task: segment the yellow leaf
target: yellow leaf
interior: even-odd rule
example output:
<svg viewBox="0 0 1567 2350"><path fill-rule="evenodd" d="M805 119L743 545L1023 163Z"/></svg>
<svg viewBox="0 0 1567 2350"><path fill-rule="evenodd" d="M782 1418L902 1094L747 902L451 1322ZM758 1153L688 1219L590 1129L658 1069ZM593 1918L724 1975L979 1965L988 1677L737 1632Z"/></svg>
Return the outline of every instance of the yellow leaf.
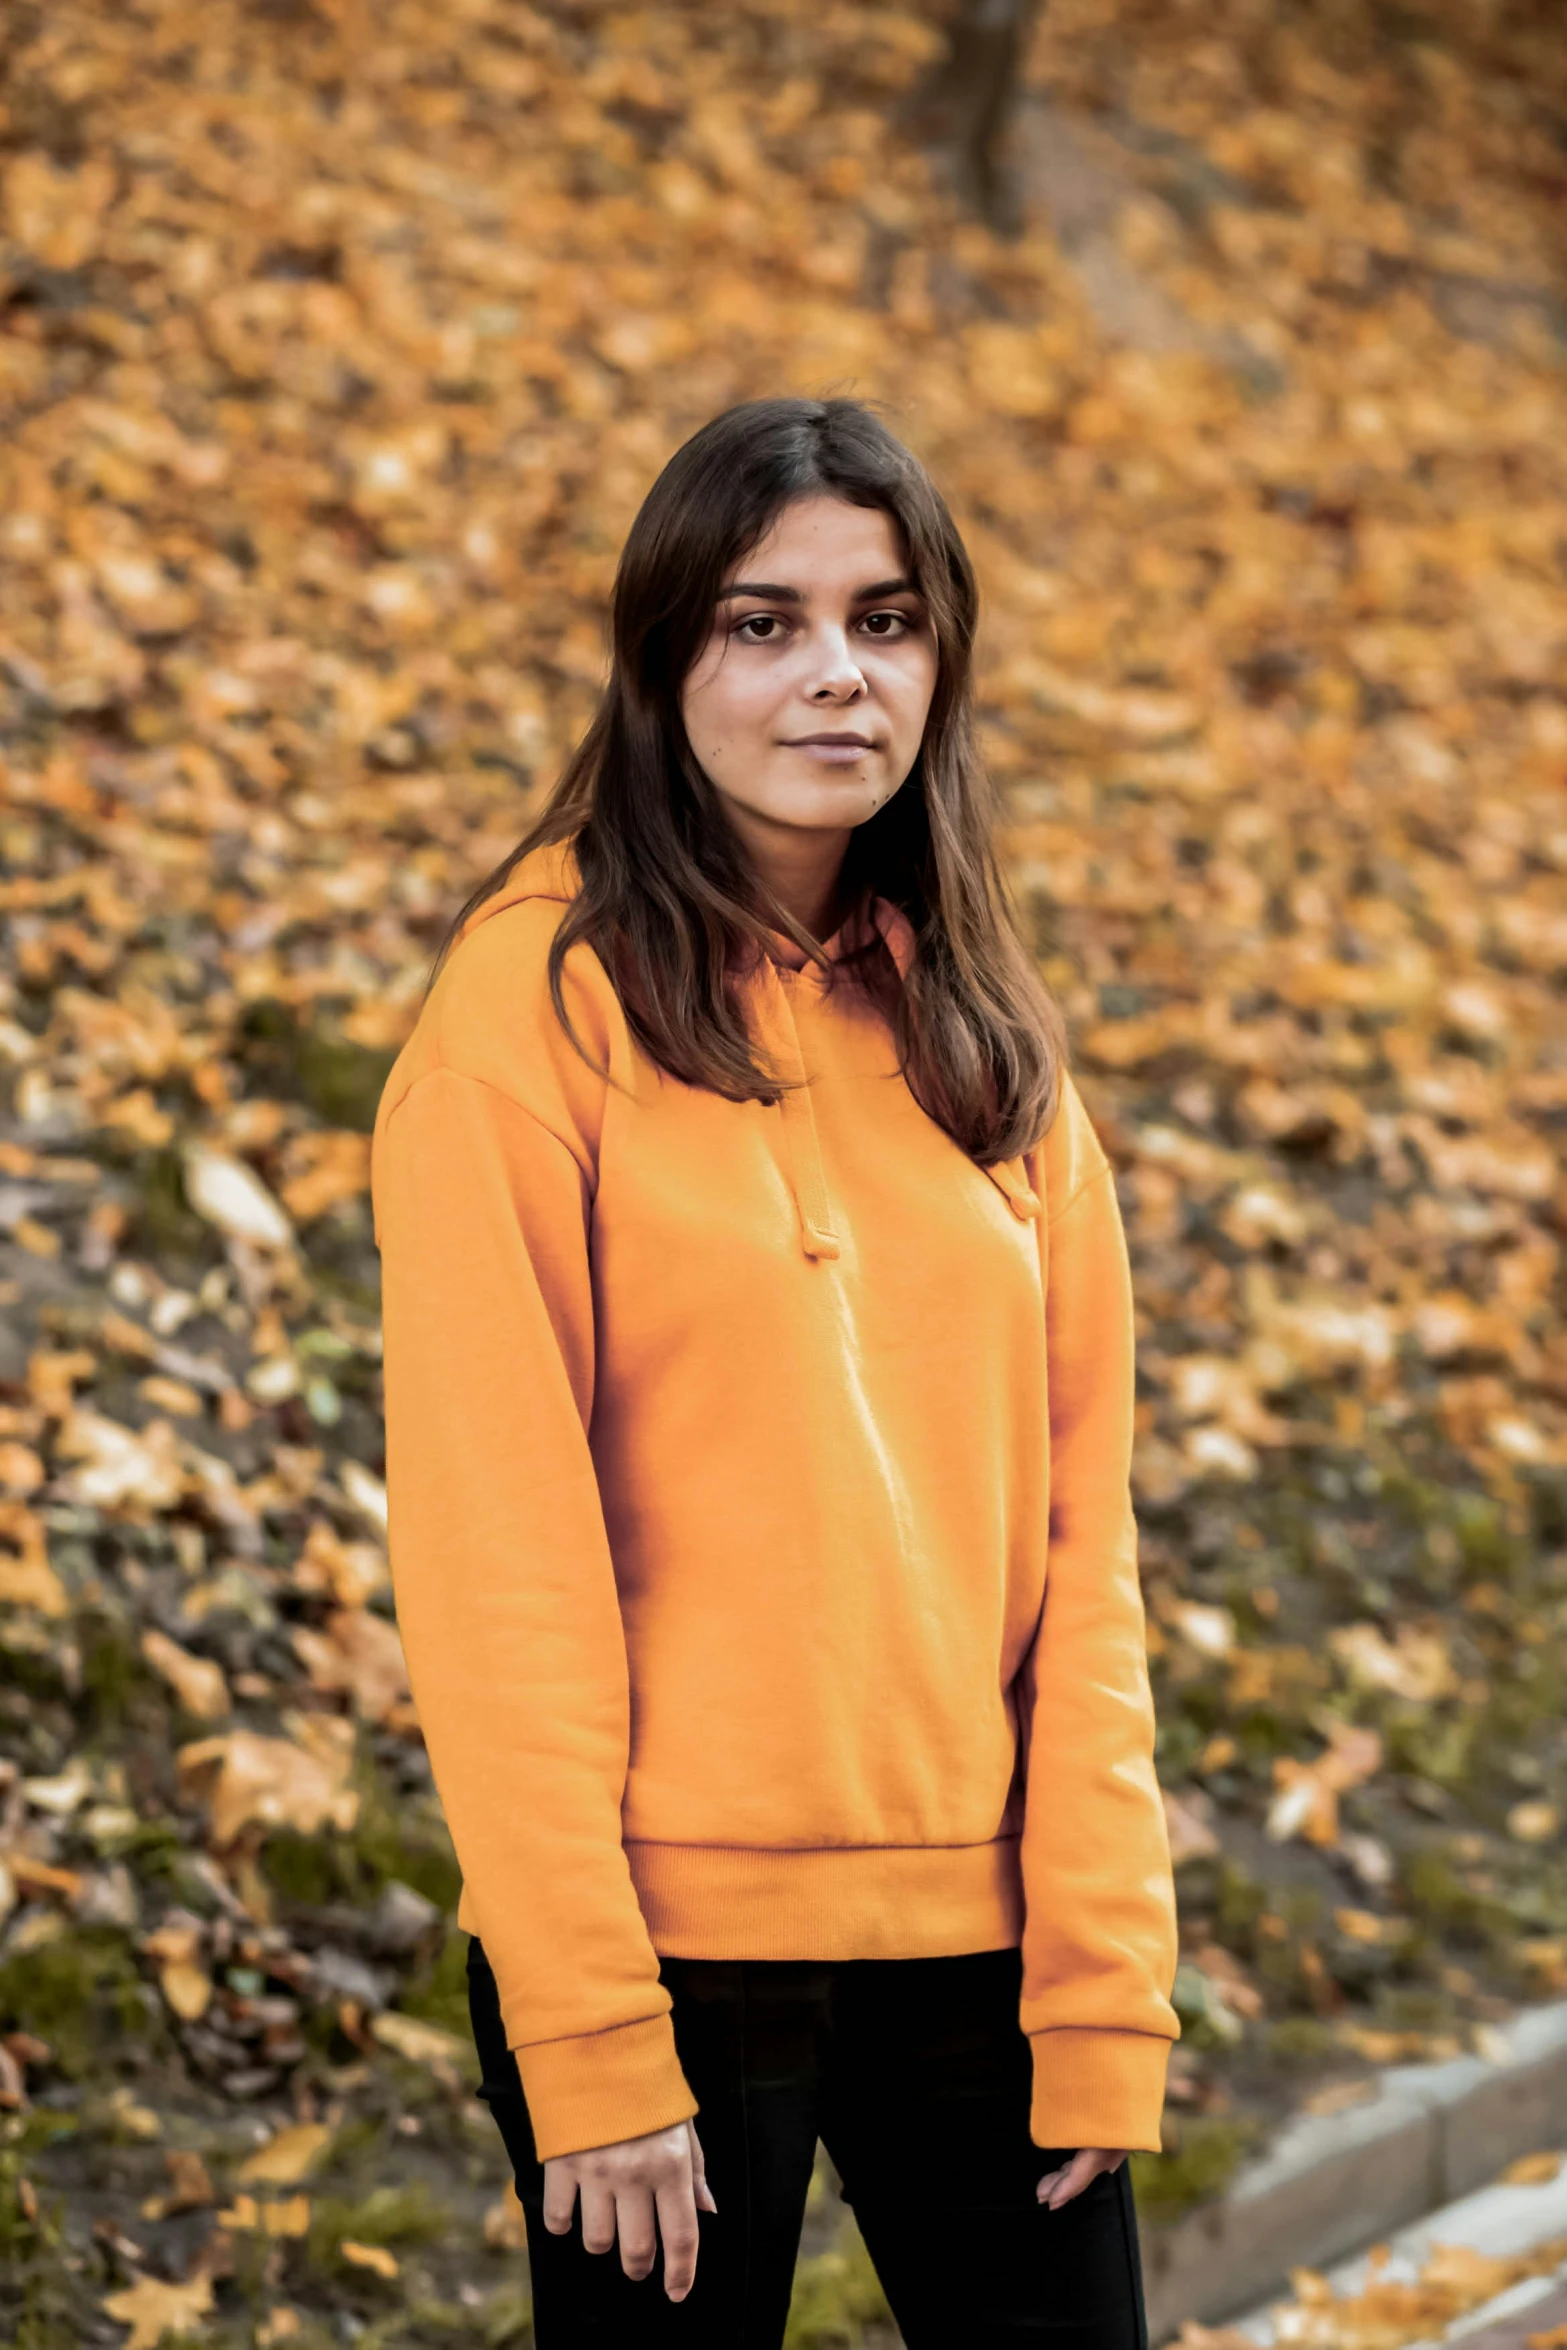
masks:
<svg viewBox="0 0 1567 2350"><path fill-rule="evenodd" d="M486 2246L495 2251L520 2251L526 2249L526 2229L524 2213L513 2183L508 2181L499 2200L486 2211L483 2222L483 2235Z"/></svg>
<svg viewBox="0 0 1567 2350"><path fill-rule="evenodd" d="M154 2350L167 2333L192 2330L213 2307L213 2287L211 2277L201 2273L182 2284L149 2277L138 2278L135 2284L105 2298L101 2306L110 2318L133 2329L121 2350Z"/></svg>
<svg viewBox="0 0 1567 2350"><path fill-rule="evenodd" d="M466 2053L466 2044L452 2033L396 2011L382 2011L371 2020L370 2028L375 2038L409 2061L432 2064L449 2064Z"/></svg>
<svg viewBox="0 0 1567 2350"><path fill-rule="evenodd" d="M346 1831L357 1817L358 1795L348 1784L353 1758L353 1725L319 1717L311 1724L311 1744L268 1737L244 1729L180 1748L176 1766L183 1777L202 1779L213 1773L209 1796L213 1839L221 1847L231 1844L246 1825L285 1826L310 1835L327 1824Z"/></svg>
<svg viewBox="0 0 1567 2350"><path fill-rule="evenodd" d="M1561 2152L1541 2151L1516 2158L1499 2174L1499 2183L1526 2186L1549 2184L1558 2177L1567 2158Z"/></svg>
<svg viewBox="0 0 1567 2350"><path fill-rule="evenodd" d="M149 1629L142 1634L142 1653L169 1685L186 1712L200 1720L215 1720L230 1712L231 1702L225 1674L215 1661L198 1658L156 1629Z"/></svg>
<svg viewBox="0 0 1567 2350"><path fill-rule="evenodd" d="M238 2181L249 2184L295 2185L308 2174L321 2157L333 2134L330 2126L320 2123L306 2123L285 2128L242 2162L235 2174Z"/></svg>
<svg viewBox="0 0 1567 2350"><path fill-rule="evenodd" d="M169 2006L182 2020L195 2021L205 2014L213 1995L213 1985L205 1969L192 1961L176 1961L163 1967L160 1972L160 1987Z"/></svg>
<svg viewBox="0 0 1567 2350"><path fill-rule="evenodd" d="M264 2234L271 2237L292 2239L301 2237L308 2232L310 2213L308 2199L300 2194L279 2202L260 2202L250 2195L241 2193L235 2197L233 2205L218 2214L219 2224L235 2232Z"/></svg>
<svg viewBox="0 0 1567 2350"><path fill-rule="evenodd" d="M343 2240L339 2248L343 2258L354 2266L368 2270L388 2280L395 2279L399 2273L399 2262L386 2247L362 2244L351 2240Z"/></svg>

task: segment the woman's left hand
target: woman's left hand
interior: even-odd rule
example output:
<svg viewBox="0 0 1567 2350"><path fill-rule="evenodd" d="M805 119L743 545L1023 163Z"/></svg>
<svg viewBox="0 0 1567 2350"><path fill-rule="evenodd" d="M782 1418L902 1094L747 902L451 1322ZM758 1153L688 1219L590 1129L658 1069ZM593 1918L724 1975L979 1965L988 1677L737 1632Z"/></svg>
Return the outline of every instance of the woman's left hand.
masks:
<svg viewBox="0 0 1567 2350"><path fill-rule="evenodd" d="M1087 2188L1099 2174L1115 2172L1126 2158L1124 2150L1082 2149L1077 2152L1066 2166L1047 2174L1040 2179L1036 2192L1039 2200L1052 2210L1060 2209Z"/></svg>

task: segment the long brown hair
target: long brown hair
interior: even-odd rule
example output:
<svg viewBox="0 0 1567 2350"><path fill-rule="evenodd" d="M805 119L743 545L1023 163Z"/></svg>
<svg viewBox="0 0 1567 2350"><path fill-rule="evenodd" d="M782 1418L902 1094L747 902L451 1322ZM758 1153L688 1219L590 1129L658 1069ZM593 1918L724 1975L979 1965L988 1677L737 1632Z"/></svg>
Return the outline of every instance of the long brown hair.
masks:
<svg viewBox="0 0 1567 2350"><path fill-rule="evenodd" d="M783 1082L759 1065L734 981L734 964L764 948L764 929L779 931L832 973L821 948L766 888L690 747L680 709L681 686L706 641L725 576L793 500L822 493L886 512L898 531L937 638L938 674L919 759L900 790L853 834L840 886L857 935L870 939L847 967L889 1014L905 1079L922 1107L981 1165L1032 1148L1054 1118L1065 1051L1064 1023L1015 931L993 846L994 797L977 755L972 720L972 662L978 599L972 565L946 504L923 466L866 407L852 400L783 398L744 403L716 417L676 451L649 491L625 542L612 595L612 674L588 731L525 839L476 889L453 923L434 968L438 972L468 916L503 886L518 862L537 846L571 839L582 882L552 941L548 976L557 1013L570 1035L560 976L570 946L587 940L606 967L638 1045L671 1076L735 1100L777 1101ZM912 925L916 949L905 979L863 917L876 893L900 907Z"/></svg>

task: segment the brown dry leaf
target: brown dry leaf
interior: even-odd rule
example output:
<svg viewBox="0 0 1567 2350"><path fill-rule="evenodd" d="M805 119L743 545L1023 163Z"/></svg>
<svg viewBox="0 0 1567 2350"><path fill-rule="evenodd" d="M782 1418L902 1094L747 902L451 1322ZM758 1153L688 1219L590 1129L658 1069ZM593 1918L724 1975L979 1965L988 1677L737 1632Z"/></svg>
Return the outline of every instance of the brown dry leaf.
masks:
<svg viewBox="0 0 1567 2350"><path fill-rule="evenodd" d="M483 2221L483 2240L490 2250L500 2252L518 2252L526 2250L526 2226L524 2213L513 2182L508 2181L499 2199L486 2210Z"/></svg>
<svg viewBox="0 0 1567 2350"><path fill-rule="evenodd" d="M1457 1683L1446 1635L1440 1626L1423 1629L1400 1623L1391 1642L1371 1622L1360 1622L1336 1628L1329 1635L1328 1645L1356 1687L1385 1690L1397 1696L1426 1704L1452 1695Z"/></svg>
<svg viewBox="0 0 1567 2350"><path fill-rule="evenodd" d="M299 1224L309 1223L345 1201L356 1198L368 1190L370 1170L370 1137L354 1132L319 1130L297 1136L285 1153L281 1197L288 1214Z"/></svg>
<svg viewBox="0 0 1567 2350"><path fill-rule="evenodd" d="M166 2334L198 2330L201 2319L212 2309L214 2297L212 2278L200 2273L183 2284L142 2276L131 2286L105 2297L101 2305L107 2315L132 2329L121 2350L155 2350Z"/></svg>
<svg viewBox="0 0 1567 2350"><path fill-rule="evenodd" d="M100 1413L74 1408L61 1430L56 1444L61 1459L83 1463L60 1480L68 1497L79 1505L112 1511L164 1511L178 1502L186 1488L186 1474L180 1458L178 1439L170 1421L157 1418L135 1431Z"/></svg>
<svg viewBox="0 0 1567 2350"><path fill-rule="evenodd" d="M209 2207L217 2199L201 2155L193 2150L165 2149L165 2162L170 2176L170 2187L167 2193L146 2199L140 2207L142 2216L152 2220L162 2220L184 2211Z"/></svg>
<svg viewBox="0 0 1567 2350"><path fill-rule="evenodd" d="M1518 2157L1508 2164L1499 2175L1499 2184L1530 2186L1549 2184L1559 2176L1567 2157L1558 2151L1543 2151Z"/></svg>
<svg viewBox="0 0 1567 2350"><path fill-rule="evenodd" d="M386 1588L390 1578L385 1549L366 1541L344 1542L324 1520L315 1519L293 1569L293 1579L300 1590L327 1593L343 1608L362 1608L376 1593Z"/></svg>
<svg viewBox="0 0 1567 2350"><path fill-rule="evenodd" d="M260 2201L247 2194L238 2194L231 2207L218 2213L218 2224L237 2233L258 2233L276 2239L298 2239L307 2234L310 2222L309 2198L299 2195L276 2202Z"/></svg>
<svg viewBox="0 0 1567 2350"><path fill-rule="evenodd" d="M61 1617L69 1613L69 1599L64 1586L47 1559L47 1539L42 1520L19 1499L0 1499L0 1540L15 1547L16 1557L0 1551L0 1602L31 1607L47 1617Z"/></svg>
<svg viewBox="0 0 1567 2350"><path fill-rule="evenodd" d="M29 1445L12 1440L0 1442L0 1487L6 1495L24 1498L36 1492L45 1479L46 1471L39 1454Z"/></svg>
<svg viewBox="0 0 1567 2350"><path fill-rule="evenodd" d="M351 1697L355 1711L371 1720L384 1721L410 1692L400 1638L394 1624L362 1607L334 1610L322 1634L302 1627L293 1633L293 1643L313 1687L325 1691L343 1691Z"/></svg>
<svg viewBox="0 0 1567 2350"><path fill-rule="evenodd" d="M1278 1842L1300 1835L1321 1846L1332 1846L1338 1839L1338 1796L1372 1777L1382 1762L1383 1742L1376 1730L1334 1722L1330 1725L1330 1742L1325 1752L1309 1764L1287 1756L1276 1759L1273 1772L1277 1791L1267 1817L1267 1834Z"/></svg>
<svg viewBox="0 0 1567 2350"><path fill-rule="evenodd" d="M385 2247L365 2244L346 2239L339 2244L339 2250L343 2258L353 2266L367 2270L389 2281L394 2279L400 2274L400 2265L394 2255Z"/></svg>
<svg viewBox="0 0 1567 2350"><path fill-rule="evenodd" d="M213 1842L221 1849L231 1844L247 1824L292 1828L307 1835L329 1825L346 1832L357 1817L359 1796L348 1784L353 1758L352 1725L309 1716L299 1724L299 1736L278 1740L244 1729L182 1747L176 1758L181 1777L207 1784Z"/></svg>
<svg viewBox="0 0 1567 2350"><path fill-rule="evenodd" d="M377 2012L370 2022L370 2029L375 2039L409 2061L437 2066L454 2064L465 2052L465 2045L456 2035L416 2018L391 2010Z"/></svg>
<svg viewBox="0 0 1567 2350"><path fill-rule="evenodd" d="M1219 1840L1211 1823L1212 1803L1197 1790L1176 1794L1166 1789L1162 1793L1172 1864L1177 1869L1191 1859L1209 1857L1220 1849Z"/></svg>
<svg viewBox="0 0 1567 2350"><path fill-rule="evenodd" d="M241 2184L297 2185L320 2160L335 2133L329 2125L322 2123L295 2124L282 2130L240 2164L234 2176Z"/></svg>
<svg viewBox="0 0 1567 2350"><path fill-rule="evenodd" d="M1557 1805L1547 1800L1533 1799L1518 1803L1509 1810L1506 1823L1508 1833L1517 1841L1532 1844L1553 1843L1559 1836L1562 1825L1562 1813Z"/></svg>
<svg viewBox="0 0 1567 2350"><path fill-rule="evenodd" d="M142 1653L174 1691L183 1709L198 1720L219 1720L231 1710L231 1700L225 1675L220 1666L210 1660L196 1657L154 1627L142 1633Z"/></svg>

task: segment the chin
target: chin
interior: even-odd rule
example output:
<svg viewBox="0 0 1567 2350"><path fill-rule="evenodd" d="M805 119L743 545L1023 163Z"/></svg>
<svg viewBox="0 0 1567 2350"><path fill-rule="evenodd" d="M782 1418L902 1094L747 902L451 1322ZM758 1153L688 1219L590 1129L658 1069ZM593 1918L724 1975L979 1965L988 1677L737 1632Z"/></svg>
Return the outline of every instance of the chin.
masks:
<svg viewBox="0 0 1567 2350"><path fill-rule="evenodd" d="M803 829L835 829L865 821L889 795L863 774L842 772L811 778L808 783L794 784L767 795L757 810L776 821Z"/></svg>

